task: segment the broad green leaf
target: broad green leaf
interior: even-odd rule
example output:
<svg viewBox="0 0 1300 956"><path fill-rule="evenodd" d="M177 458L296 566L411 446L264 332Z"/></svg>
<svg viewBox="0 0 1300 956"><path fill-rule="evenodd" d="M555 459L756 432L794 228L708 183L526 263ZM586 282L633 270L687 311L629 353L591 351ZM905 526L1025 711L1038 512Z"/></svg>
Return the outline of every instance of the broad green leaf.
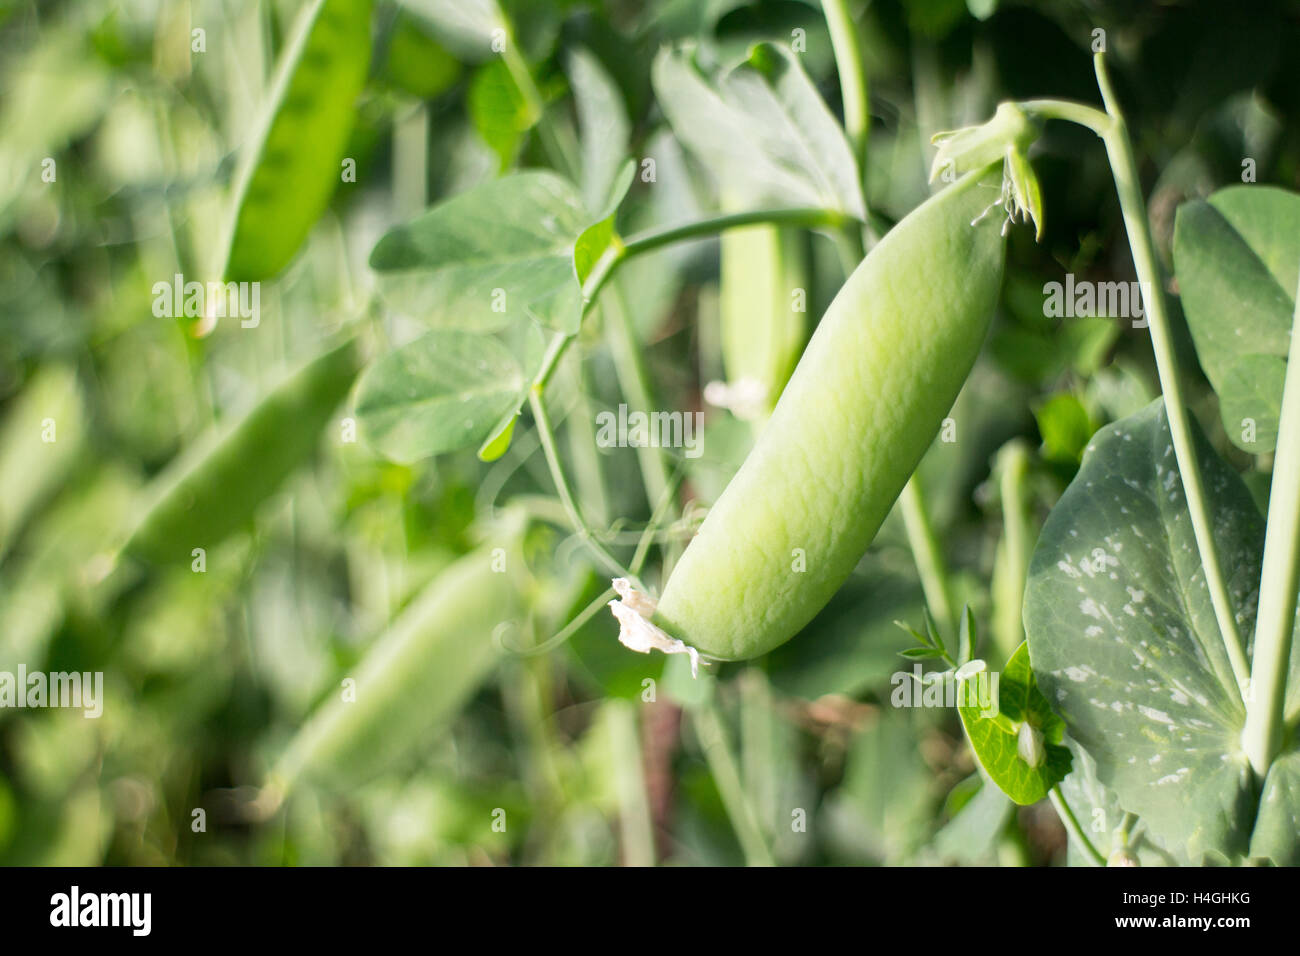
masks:
<svg viewBox="0 0 1300 956"><path fill-rule="evenodd" d="M620 174L628 152L630 125L621 93L597 58L585 48L575 48L568 57L568 72L577 112L580 135L583 198L588 208L597 209L605 204Z"/></svg>
<svg viewBox="0 0 1300 956"><path fill-rule="evenodd" d="M145 490L145 506L124 550L156 564L190 563L193 548L211 548L251 519L258 506L313 454L323 429L350 388L360 365L355 340L350 336L278 383L241 416L213 427L182 452Z"/></svg>
<svg viewBox="0 0 1300 956"><path fill-rule="evenodd" d="M1092 846L1107 860L1124 846L1120 839L1126 814L1115 793L1097 778L1095 763L1086 750L1067 738L1067 743L1073 759L1073 768L1060 785L1061 796L1074 814ZM1153 842L1145 828L1137 827L1129 831L1128 849L1142 866L1177 865L1177 860ZM1069 865L1094 865L1083 849L1071 838L1068 848Z"/></svg>
<svg viewBox="0 0 1300 956"><path fill-rule="evenodd" d="M1203 369L1218 393L1226 432L1233 444L1257 455L1275 449L1282 392L1300 268L1300 195L1270 186L1248 185L1222 189L1205 201L1190 201L1177 209L1173 253L1183 307Z"/></svg>
<svg viewBox="0 0 1300 956"><path fill-rule="evenodd" d="M866 218L857 166L843 132L792 52L771 44L758 44L749 59L714 80L707 77L696 67L693 48L661 52L653 65L653 80L658 99L678 138L710 169L716 179L752 202L768 201L790 206L805 205L839 210L858 219Z"/></svg>
<svg viewBox="0 0 1300 956"><path fill-rule="evenodd" d="M1064 725L1037 687L1030 664L1027 644L1022 644L1008 661L999 677L997 688L998 703L996 715L984 707L977 682L989 679L978 674L963 683L963 689L971 695L969 704L959 704L958 711L979 764L999 789L1018 804L1029 805L1042 799L1070 771L1070 753L1062 744Z"/></svg>
<svg viewBox="0 0 1300 956"><path fill-rule="evenodd" d="M452 330L435 330L395 350L369 368L359 382L356 411L365 440L391 460L406 463L465 447L483 447L505 427L505 417L517 411L528 384L516 357L495 338Z"/></svg>
<svg viewBox="0 0 1300 956"><path fill-rule="evenodd" d="M1026 590L1024 619L1034 669L1044 694L1065 720L1070 735L1095 759L1098 779L1114 791L1122 807L1141 816L1160 845L1183 862L1199 863L1207 853L1240 858L1247 850L1256 799L1249 764L1239 745L1244 712L1206 587L1162 402L1158 400L1137 414L1100 430L1089 446L1077 476L1049 516L1032 559ZM1260 573L1264 524L1244 485L1196 430L1196 445L1221 561L1243 634L1251 634Z"/></svg>
<svg viewBox="0 0 1300 956"><path fill-rule="evenodd" d="M312 0L300 13L279 60L270 95L244 153L235 191L236 198L224 273L226 281L255 281L274 277L287 266L322 213L342 178L342 158L356 113L355 103L365 83L370 59L371 0Z"/></svg>
<svg viewBox="0 0 1300 956"><path fill-rule="evenodd" d="M581 294L573 263L575 243L592 220L573 187L559 176L540 170L508 175L451 198L383 236L371 253L370 266L380 273L380 288L392 307L437 327L493 331L527 316L556 331L576 332L581 314Z"/></svg>

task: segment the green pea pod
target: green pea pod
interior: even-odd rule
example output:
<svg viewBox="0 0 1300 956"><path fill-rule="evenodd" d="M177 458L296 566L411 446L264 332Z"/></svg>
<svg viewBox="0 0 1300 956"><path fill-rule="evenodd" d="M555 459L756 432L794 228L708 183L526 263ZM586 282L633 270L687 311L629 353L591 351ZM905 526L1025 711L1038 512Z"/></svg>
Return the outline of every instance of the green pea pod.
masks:
<svg viewBox="0 0 1300 956"><path fill-rule="evenodd" d="M297 732L269 777L271 786L282 793L302 778L330 787L347 788L364 782L433 740L438 730L455 716L489 675L503 654L497 630L517 617L520 601L516 578L507 569L521 566L515 549L499 552L484 548L466 555L444 570L410 603L375 642L351 677L355 683L336 689Z"/></svg>
<svg viewBox="0 0 1300 956"><path fill-rule="evenodd" d="M922 205L897 225L853 273L827 310L752 452L712 509L667 582L654 622L673 636L717 659L735 660L755 657L789 640L826 604L860 559L949 412L985 338L999 296L1003 258L1000 174L991 167L969 174Z"/></svg>
<svg viewBox="0 0 1300 956"><path fill-rule="evenodd" d="M233 423L218 425L188 447L146 490L145 507L123 550L154 565L190 561L193 548L211 548L248 521L257 507L316 449L320 434L359 372L359 357L354 337L350 336L289 376Z"/></svg>
<svg viewBox="0 0 1300 956"><path fill-rule="evenodd" d="M356 113L355 102L365 83L370 59L371 0L310 0L300 14L278 63L269 98L237 177L236 200L224 273L226 281L257 281L275 276L288 264L326 207L342 177L341 163Z"/></svg>
<svg viewBox="0 0 1300 956"><path fill-rule="evenodd" d="M727 231L721 238L720 302L722 354L730 392L729 408L740 417L762 420L771 412L797 361L806 338L806 291L799 233L762 225Z"/></svg>

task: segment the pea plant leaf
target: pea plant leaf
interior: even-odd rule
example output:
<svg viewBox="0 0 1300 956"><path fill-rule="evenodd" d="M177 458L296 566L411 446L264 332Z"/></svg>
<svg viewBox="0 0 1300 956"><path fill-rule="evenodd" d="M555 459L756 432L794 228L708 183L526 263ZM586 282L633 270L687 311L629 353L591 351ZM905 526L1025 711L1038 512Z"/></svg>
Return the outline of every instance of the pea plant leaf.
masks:
<svg viewBox="0 0 1300 956"><path fill-rule="evenodd" d="M585 284L600 258L617 240L615 229L615 220L618 209L629 190L635 174L635 162L627 158L617 173L610 187L607 201L599 219L581 233L575 243L573 259L574 270L579 282Z"/></svg>
<svg viewBox="0 0 1300 956"><path fill-rule="evenodd" d="M996 685L997 707L990 707L989 694L983 689L992 684L982 671L963 681L959 696L958 712L979 764L999 789L1018 804L1028 805L1045 798L1050 790L1070 772L1071 754L1062 744L1064 727L1036 685L1026 644L1022 643L1006 664Z"/></svg>
<svg viewBox="0 0 1300 956"><path fill-rule="evenodd" d="M1140 412L1100 430L1087 448L1078 474L1048 518L1031 561L1023 616L1034 670L1045 696L1065 720L1069 734L1095 760L1097 780L1113 791L1121 807L1140 816L1161 848L1182 862L1199 863L1207 857L1239 859L1248 852L1258 796L1240 740L1245 714L1206 586L1162 402L1158 400ZM1258 593L1264 523L1242 481L1196 430L1198 455L1228 589L1243 634L1251 634ZM1278 775L1279 796L1295 813L1296 790Z"/></svg>
<svg viewBox="0 0 1300 956"><path fill-rule="evenodd" d="M384 356L364 373L358 387L356 410L361 431L368 442L385 456L400 463L411 463L436 454L478 445L485 457L503 452L515 415L525 396L528 381L515 355L494 337L453 330L434 330Z"/></svg>
<svg viewBox="0 0 1300 956"><path fill-rule="evenodd" d="M355 102L364 85L370 60L371 0L313 0L303 8L280 57L270 95L244 153L235 188L236 198L224 271L226 281L257 281L275 276L287 266L326 207L341 177L341 163L356 112Z"/></svg>
<svg viewBox="0 0 1300 956"><path fill-rule="evenodd" d="M1073 770L1060 784L1061 796L1079 821L1093 847L1108 861L1117 852L1126 852L1142 866L1159 866L1178 865L1175 858L1155 845L1142 827L1135 827L1126 835L1122 829L1127 815L1114 792L1097 778L1095 763L1086 750L1067 738L1066 743L1071 752ZM1071 865L1090 865L1084 850L1072 839L1067 848Z"/></svg>
<svg viewBox="0 0 1300 956"><path fill-rule="evenodd" d="M843 132L793 53L783 47L765 43L755 46L747 60L716 78L708 78L697 66L693 47L661 52L653 65L653 82L659 102L679 140L730 190L746 193L748 201L811 206L839 210L858 219L866 217L856 162Z"/></svg>
<svg viewBox="0 0 1300 956"><path fill-rule="evenodd" d="M1294 749L1275 759L1265 779L1260 799L1260 805L1250 844L1250 856L1259 859L1268 859L1278 866L1300 866L1300 749ZM1296 686L1296 674L1293 666L1291 687ZM1293 712L1290 724L1294 727L1295 721Z"/></svg>
<svg viewBox="0 0 1300 956"><path fill-rule="evenodd" d="M1274 187L1251 185L1224 188L1206 200L1184 203L1177 212L1173 252L1183 306L1202 367L1217 392L1228 437L1241 449L1260 455L1275 449L1300 262L1300 195Z"/></svg>
<svg viewBox="0 0 1300 956"><path fill-rule="evenodd" d="M441 41L461 57L474 61L481 61L494 55L492 44L494 36L504 36L505 20L497 0L401 0L403 5L427 23Z"/></svg>
<svg viewBox="0 0 1300 956"><path fill-rule="evenodd" d="M581 292L574 266L575 244L594 219L570 182L547 171L528 171L505 176L448 199L382 237L371 253L370 266L379 273L379 288L393 309L426 321L435 328L495 331L526 317L556 331L575 333L581 318Z"/></svg>
<svg viewBox="0 0 1300 956"><path fill-rule="evenodd" d="M622 94L598 59L585 48L577 48L568 56L568 73L574 98L580 132L582 187L584 200L589 208L597 208L606 202L620 175L626 158L631 130Z"/></svg>

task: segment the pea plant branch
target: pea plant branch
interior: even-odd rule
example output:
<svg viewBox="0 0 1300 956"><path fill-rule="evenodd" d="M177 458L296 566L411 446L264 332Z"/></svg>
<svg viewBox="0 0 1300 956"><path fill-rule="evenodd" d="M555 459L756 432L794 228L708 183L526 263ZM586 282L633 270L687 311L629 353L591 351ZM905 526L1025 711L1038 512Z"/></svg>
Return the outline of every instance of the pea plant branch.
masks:
<svg viewBox="0 0 1300 956"><path fill-rule="evenodd" d="M850 12L848 0L823 0L823 7L839 76L845 123L854 155L860 169L865 170L870 130L870 122L867 75L863 66L862 51L857 29Z"/></svg>
<svg viewBox="0 0 1300 956"><path fill-rule="evenodd" d="M1107 866L1107 861L1087 837L1086 833L1068 803L1061 794L1059 786L1054 786L1049 792L1049 799L1056 810L1066 829L1069 836L1085 854L1092 864L1098 866Z"/></svg>
<svg viewBox="0 0 1300 956"><path fill-rule="evenodd" d="M1103 141L1110 161L1139 282L1151 297L1147 305L1152 344L1175 452L1195 536L1217 622L1241 696L1249 698L1250 671L1212 530L1213 524L1192 437L1191 424L1173 344L1172 325L1148 223L1143 195L1125 119L1113 90L1102 52L1095 54L1094 63L1106 113L1082 104L1056 100L1031 100L1018 105L1032 116L1070 121L1092 130Z"/></svg>
<svg viewBox="0 0 1300 956"><path fill-rule="evenodd" d="M1283 746L1286 727L1285 705L1288 673L1296 619L1297 592L1300 587L1300 293L1298 289L1279 424L1279 440L1272 476L1252 666L1253 706L1248 705L1242 745L1256 771L1262 776Z"/></svg>

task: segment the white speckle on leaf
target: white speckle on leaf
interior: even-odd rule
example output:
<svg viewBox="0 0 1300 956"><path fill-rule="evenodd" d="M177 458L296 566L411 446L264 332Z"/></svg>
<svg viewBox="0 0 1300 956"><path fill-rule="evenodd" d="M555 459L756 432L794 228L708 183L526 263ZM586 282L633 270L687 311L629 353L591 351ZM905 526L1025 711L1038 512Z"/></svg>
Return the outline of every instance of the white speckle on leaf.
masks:
<svg viewBox="0 0 1300 956"><path fill-rule="evenodd" d="M1171 726L1174 726L1174 721L1164 712L1138 704L1138 711L1149 719Z"/></svg>

